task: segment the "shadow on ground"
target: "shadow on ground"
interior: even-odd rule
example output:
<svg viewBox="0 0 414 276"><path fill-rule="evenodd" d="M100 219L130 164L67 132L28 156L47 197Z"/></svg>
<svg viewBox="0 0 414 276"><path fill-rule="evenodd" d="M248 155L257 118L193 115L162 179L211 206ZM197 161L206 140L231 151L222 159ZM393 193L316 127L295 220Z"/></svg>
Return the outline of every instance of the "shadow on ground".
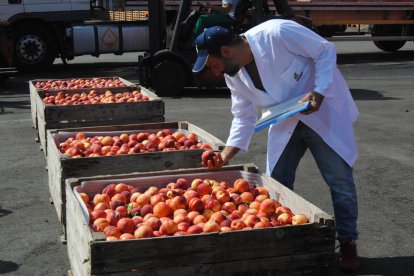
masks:
<svg viewBox="0 0 414 276"><path fill-rule="evenodd" d="M13 262L0 260L0 274L9 273L15 271L19 268L19 265Z"/></svg>
<svg viewBox="0 0 414 276"><path fill-rule="evenodd" d="M388 52L364 53L360 53L338 54L337 57L337 64L343 65L344 64L355 64L372 63L401 62L405 63L408 61L414 61L414 51L399 51L390 53Z"/></svg>
<svg viewBox="0 0 414 276"><path fill-rule="evenodd" d="M31 101L25 100L21 101L0 101L0 114L13 113L13 112L7 110L10 109L31 109L30 102Z"/></svg>
<svg viewBox="0 0 414 276"><path fill-rule="evenodd" d="M13 212L5 209L0 208L0 218L8 215L12 213Z"/></svg>
<svg viewBox="0 0 414 276"><path fill-rule="evenodd" d="M386 276L410 276L414 275L414 256L408 256L406 257L392 257L376 258L372 258L360 257L361 265L360 270L356 273L344 273L340 271L337 267L333 269L332 274L338 276L352 275L367 276L377 275Z"/></svg>
<svg viewBox="0 0 414 276"><path fill-rule="evenodd" d="M352 96L354 100L397 100L401 98L390 97L386 97L382 94L378 92L373 90L361 89L350 89Z"/></svg>

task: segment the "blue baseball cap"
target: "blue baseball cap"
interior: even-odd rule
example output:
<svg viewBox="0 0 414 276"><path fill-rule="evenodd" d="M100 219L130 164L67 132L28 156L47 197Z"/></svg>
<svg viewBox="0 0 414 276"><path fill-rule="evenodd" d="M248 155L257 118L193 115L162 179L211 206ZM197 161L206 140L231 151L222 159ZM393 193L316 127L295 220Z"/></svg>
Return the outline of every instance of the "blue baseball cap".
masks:
<svg viewBox="0 0 414 276"><path fill-rule="evenodd" d="M220 26L210 27L205 29L203 33L198 36L195 41L195 45L197 53L197 59L193 67L192 72L197 73L203 70L206 64L209 54L219 54L221 46L229 44L233 40L234 36L233 32L230 30Z"/></svg>

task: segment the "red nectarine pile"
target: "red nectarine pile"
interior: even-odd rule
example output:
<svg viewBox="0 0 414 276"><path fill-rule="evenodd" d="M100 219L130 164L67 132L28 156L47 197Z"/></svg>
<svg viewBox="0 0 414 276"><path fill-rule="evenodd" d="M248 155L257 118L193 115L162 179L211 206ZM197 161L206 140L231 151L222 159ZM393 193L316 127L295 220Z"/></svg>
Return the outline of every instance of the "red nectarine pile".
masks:
<svg viewBox="0 0 414 276"><path fill-rule="evenodd" d="M88 93L66 93L62 91L58 92L57 95L51 95L46 93L42 101L46 104L59 105L73 105L96 104L116 103L135 102L142 102L150 100L148 97L144 95L139 91L125 92L113 93L109 91L99 94L94 90L92 90Z"/></svg>
<svg viewBox="0 0 414 276"><path fill-rule="evenodd" d="M36 82L35 86L37 89L48 90L74 89L87 88L105 88L124 87L127 85L119 79L109 78L93 78L89 79L80 79L58 80L54 80L40 81Z"/></svg>
<svg viewBox="0 0 414 276"><path fill-rule="evenodd" d="M143 132L128 134L125 133L118 136L101 136L87 137L84 133L80 132L64 141L64 142L56 143L61 153L67 154L75 158L86 157L93 157L119 155L141 153L160 151L184 150L199 149L211 149L211 145L201 142L196 134L192 133L186 135L180 131L173 132L169 129L164 129L155 133Z"/></svg>
<svg viewBox="0 0 414 276"><path fill-rule="evenodd" d="M263 187L254 187L243 179L237 179L232 185L228 182L209 179L195 179L190 182L184 178L179 178L174 182L168 183L166 187L160 188L153 186L146 189L133 187L124 183L110 184L104 188L102 192L89 197L86 193L79 193L89 212L91 228L95 231L105 233L108 241L113 240L148 238L152 237L185 235L216 232L224 232L281 226L291 224L303 224L308 222L308 218L302 214L294 215L288 207L282 205L277 201L269 198L269 191Z"/></svg>

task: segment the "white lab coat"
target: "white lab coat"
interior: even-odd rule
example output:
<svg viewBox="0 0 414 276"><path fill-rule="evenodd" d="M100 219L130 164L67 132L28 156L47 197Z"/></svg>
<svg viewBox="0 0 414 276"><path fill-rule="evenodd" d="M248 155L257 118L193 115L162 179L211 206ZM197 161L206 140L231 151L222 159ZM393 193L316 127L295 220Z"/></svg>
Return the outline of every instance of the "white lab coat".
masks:
<svg viewBox="0 0 414 276"><path fill-rule="evenodd" d="M233 77L225 75L226 82L231 91L232 97L232 112L234 117L226 145L240 148L243 151L247 151L257 118L257 107L268 107L285 101L293 97L312 91L320 92L325 98L319 110L309 115L299 114L272 125L269 129L267 151L267 174L271 173L289 140L299 120L306 124L319 134L325 142L339 154L352 167L357 157L357 152L353 130L353 125L359 114L346 83L342 75L336 66L336 53L334 44L329 42L306 28L292 21L286 20L269 20L249 30L244 34L252 50L259 74L266 92L256 89L244 67Z"/></svg>

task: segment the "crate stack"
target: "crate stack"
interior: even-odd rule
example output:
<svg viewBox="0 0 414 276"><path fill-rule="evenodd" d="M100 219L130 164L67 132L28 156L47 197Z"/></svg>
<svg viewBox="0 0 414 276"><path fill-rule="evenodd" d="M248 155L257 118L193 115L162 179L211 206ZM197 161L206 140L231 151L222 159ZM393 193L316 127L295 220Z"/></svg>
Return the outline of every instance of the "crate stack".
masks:
<svg viewBox="0 0 414 276"><path fill-rule="evenodd" d="M42 150L47 156L47 141L46 137L48 129L61 129L77 127L100 126L126 124L146 123L153 122L163 122L165 113L164 102L157 95L145 88L134 84L126 80L119 77L106 78L106 79L119 80L122 84L117 87L99 87L71 88L67 88L57 89L57 87L43 88L37 88L36 84L40 83L55 82L59 80L33 80L29 82L32 121L34 128L38 130L38 139ZM109 91L114 94L126 92L139 91L145 96L149 98L149 101L139 102L131 102L108 104L65 105L53 105L44 103L44 99L46 95L56 95L60 92L71 95L84 93L88 93L94 89L98 95ZM86 78L83 80L91 80L92 78ZM60 80L66 82L71 80ZM105 79L103 78L94 78L96 79Z"/></svg>
<svg viewBox="0 0 414 276"><path fill-rule="evenodd" d="M148 20L149 16L148 15L148 11L141 11L137 10L133 11L134 10L129 10L127 11L109 11L109 19L113 21L144 21Z"/></svg>
<svg viewBox="0 0 414 276"><path fill-rule="evenodd" d="M220 151L224 147L224 143L208 132L186 121L164 122L164 102L151 91L118 77L112 77L121 87L86 88L42 87L38 84L49 80L34 80L30 82L30 92L33 126L37 131L41 147L47 157L48 183L50 194L63 229L63 238L67 245L72 275L79 275L150 275L230 275L239 274L276 275L321 274L330 269L334 257L335 235L334 221L331 216L265 174L260 174L254 164L228 165L213 171L201 166L201 157L206 150ZM82 196L86 195L91 200L110 184L123 183L131 189L142 192L150 187L167 191L164 195L171 199L179 193L173 184L180 177L191 183L201 178L212 186L222 182L231 185L239 178L249 182L250 188L256 191L259 187L265 187L268 192L268 197L284 206L289 206L293 213L305 215L310 222L299 225L277 225L260 229L240 230L233 231L156 237L122 240L107 240L105 234L92 227L91 209ZM129 137L141 135L161 137L156 149L149 147L137 152L104 154L100 148L98 154L88 148L76 149L74 155L69 151L65 151L69 144L75 148L77 135L101 141L103 137ZM45 97L63 92L70 95L86 92L94 88L99 95L111 89L111 93L138 91L148 97L149 101L98 104L56 105L46 103ZM169 135L179 133L175 142L165 150L166 145L160 146L162 138ZM179 139L188 137L197 137L187 146L182 145ZM128 203L129 210L132 214L134 204ZM210 209L201 214L208 216ZM249 202L237 203L246 206Z"/></svg>

